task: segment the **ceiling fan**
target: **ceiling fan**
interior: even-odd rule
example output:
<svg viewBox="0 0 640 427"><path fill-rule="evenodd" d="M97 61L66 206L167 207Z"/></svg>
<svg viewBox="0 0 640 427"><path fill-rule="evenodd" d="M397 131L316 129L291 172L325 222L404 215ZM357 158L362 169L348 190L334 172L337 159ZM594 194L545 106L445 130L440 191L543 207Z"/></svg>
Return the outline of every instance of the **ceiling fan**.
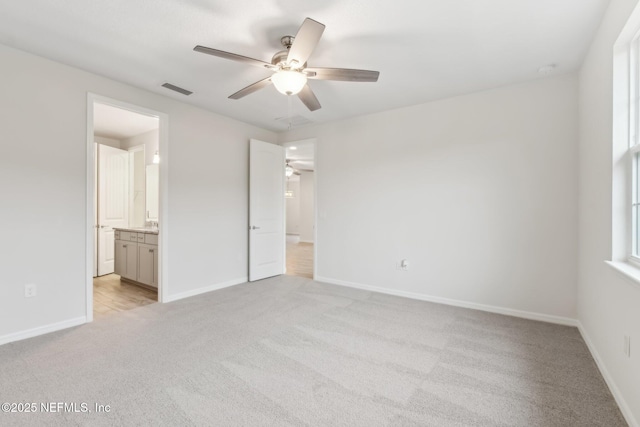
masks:
<svg viewBox="0 0 640 427"><path fill-rule="evenodd" d="M286 95L297 95L310 111L318 110L322 107L307 82L308 79L361 82L377 82L379 75L378 71L336 68L327 68L307 67L307 61L316 47L325 28L325 25L306 17L295 36L285 36L281 38L281 43L287 49L278 52L273 56L270 63L244 56L199 45L194 48L195 51L260 67L271 70L273 74L268 77L250 85L231 95L229 99L239 99L273 83L277 90Z"/></svg>
<svg viewBox="0 0 640 427"><path fill-rule="evenodd" d="M286 177L288 178L293 175L297 175L300 176L301 174L298 170L292 167L289 163L290 163L290 159L286 159L285 172Z"/></svg>

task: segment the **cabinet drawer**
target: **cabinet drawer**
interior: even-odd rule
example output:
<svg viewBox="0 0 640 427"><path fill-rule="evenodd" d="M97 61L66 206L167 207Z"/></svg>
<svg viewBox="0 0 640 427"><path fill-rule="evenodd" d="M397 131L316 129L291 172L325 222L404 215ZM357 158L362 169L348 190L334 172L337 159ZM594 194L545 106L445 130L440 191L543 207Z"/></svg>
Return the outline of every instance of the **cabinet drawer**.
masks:
<svg viewBox="0 0 640 427"><path fill-rule="evenodd" d="M115 230L114 233L114 239L119 240L120 240L120 232L119 230Z"/></svg>
<svg viewBox="0 0 640 427"><path fill-rule="evenodd" d="M128 241L131 240L131 234L136 234L126 231L120 231L119 234L119 240L124 240Z"/></svg>
<svg viewBox="0 0 640 427"><path fill-rule="evenodd" d="M144 243L153 245L157 245L158 243L158 235L154 234L145 234L144 237Z"/></svg>

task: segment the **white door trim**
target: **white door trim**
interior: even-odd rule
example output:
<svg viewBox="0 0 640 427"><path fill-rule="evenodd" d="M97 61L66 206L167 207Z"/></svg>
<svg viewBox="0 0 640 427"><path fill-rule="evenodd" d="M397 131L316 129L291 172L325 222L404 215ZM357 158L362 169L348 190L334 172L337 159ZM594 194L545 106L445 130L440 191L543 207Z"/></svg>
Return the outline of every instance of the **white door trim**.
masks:
<svg viewBox="0 0 640 427"><path fill-rule="evenodd" d="M168 114L88 92L87 96L86 171L86 199L85 238L86 322L93 322L93 276L94 254L94 220L95 216L94 197L94 177L95 171L94 158L95 154L93 117L95 102L108 105L159 118L159 151L162 157L159 169L160 176L159 191L159 217L160 229L158 247L159 255L158 302L167 302L169 293L167 251L169 231L168 210L168 144Z"/></svg>
<svg viewBox="0 0 640 427"><path fill-rule="evenodd" d="M318 165L317 146L317 138L312 138L314 146L314 245L313 274L314 281L318 275L317 271L318 261L318 247L319 243L318 236L319 220L318 209L318 173L319 169Z"/></svg>

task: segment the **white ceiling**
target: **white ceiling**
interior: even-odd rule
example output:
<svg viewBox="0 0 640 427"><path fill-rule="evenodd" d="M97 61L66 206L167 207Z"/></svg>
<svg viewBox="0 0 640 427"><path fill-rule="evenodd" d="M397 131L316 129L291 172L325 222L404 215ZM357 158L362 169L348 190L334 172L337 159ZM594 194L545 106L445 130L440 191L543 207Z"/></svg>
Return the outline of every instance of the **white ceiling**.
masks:
<svg viewBox="0 0 640 427"><path fill-rule="evenodd" d="M94 106L94 135L121 140L145 133L158 128L159 124L158 118L144 115L130 111L103 104L96 103Z"/></svg>
<svg viewBox="0 0 640 427"><path fill-rule="evenodd" d="M304 117L314 122L325 122L409 105L538 78L537 69L548 64L557 64L556 74L571 71L579 67L609 0L366 0L233 0L113 0L105 1L67 0L63 1L30 0L0 2L0 43L8 45L190 103L267 129L286 130L287 123L274 120L291 115ZM381 72L378 83L352 83L313 80L310 84L323 108L312 113L295 97L289 110L286 96L269 87L239 100L226 99L230 94L269 75L270 71L195 52L192 47L199 44L267 61L280 49L279 38L284 35L294 34L306 16L327 25L322 38L308 66L372 69ZM188 98L159 86L166 81L195 92Z"/></svg>

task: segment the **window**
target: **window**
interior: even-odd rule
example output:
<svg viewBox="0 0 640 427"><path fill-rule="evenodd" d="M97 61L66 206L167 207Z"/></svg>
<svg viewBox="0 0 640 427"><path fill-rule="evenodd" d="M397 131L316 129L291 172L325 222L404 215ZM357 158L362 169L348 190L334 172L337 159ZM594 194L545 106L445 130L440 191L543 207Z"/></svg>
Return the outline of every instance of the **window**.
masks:
<svg viewBox="0 0 640 427"><path fill-rule="evenodd" d="M623 275L640 284L640 5L634 11L621 32L613 47L612 149L611 214L611 258L605 262Z"/></svg>
<svg viewBox="0 0 640 427"><path fill-rule="evenodd" d="M640 183L640 143L639 139L640 121L640 34L635 36L629 45L629 72L628 93L629 104L628 108L629 116L627 163L628 170L627 175L628 179L627 190L630 210L627 231L629 260L640 267L640 199L639 195Z"/></svg>

